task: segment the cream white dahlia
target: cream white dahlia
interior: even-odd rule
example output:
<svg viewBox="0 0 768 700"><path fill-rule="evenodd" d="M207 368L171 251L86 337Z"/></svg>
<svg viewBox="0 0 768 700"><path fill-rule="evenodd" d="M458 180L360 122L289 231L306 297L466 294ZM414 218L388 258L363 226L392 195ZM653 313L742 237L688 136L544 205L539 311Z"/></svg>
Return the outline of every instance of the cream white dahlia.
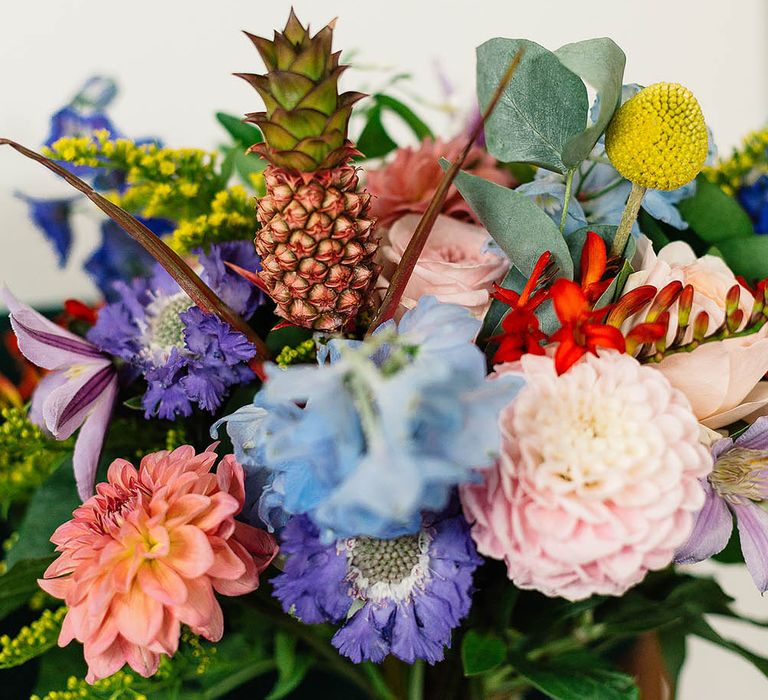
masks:
<svg viewBox="0 0 768 700"><path fill-rule="evenodd" d="M675 551L689 537L695 515L705 501L700 479L711 471L712 460L706 448L699 443L699 425L684 394L673 388L663 374L626 355L608 351L587 358L558 377L551 357L526 355L519 364L528 384L500 414L503 443L501 459L485 475L482 483L462 487L461 499L480 553L506 562L510 579L519 587L577 601L595 594L619 595L643 579L646 573L669 565Z"/></svg>

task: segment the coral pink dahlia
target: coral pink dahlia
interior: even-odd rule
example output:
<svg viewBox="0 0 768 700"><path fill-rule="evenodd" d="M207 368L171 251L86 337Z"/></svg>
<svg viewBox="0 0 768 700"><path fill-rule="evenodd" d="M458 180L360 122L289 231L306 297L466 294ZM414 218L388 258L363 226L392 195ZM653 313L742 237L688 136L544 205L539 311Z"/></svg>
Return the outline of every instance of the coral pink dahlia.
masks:
<svg viewBox="0 0 768 700"><path fill-rule="evenodd" d="M210 473L217 456L210 448L197 456L190 445L171 451L146 455L137 471L127 460L115 460L109 468L107 483L97 484L96 494L74 511L73 519L60 526L51 538L61 554L38 583L51 595L63 599L69 608L58 640L61 647L76 639L83 642L89 682L111 675L127 663L144 677L154 674L161 654L173 655L177 649L181 623L188 625L193 632L213 641L220 639L223 631L222 611L213 594L238 595L253 591L259 584L259 575L275 556L278 546L269 534L234 520L244 504L244 471L231 454L223 458L215 473Z"/></svg>
<svg viewBox="0 0 768 700"><path fill-rule="evenodd" d="M675 551L689 537L695 515L705 501L700 479L712 470L712 458L699 442L699 426L688 401L659 371L641 365L632 357L612 351L600 351L599 357L590 355L558 377L552 357L525 355L520 362L527 385L499 416L503 437L502 456L480 484L462 486L461 499L480 553L506 561L509 575L517 586L576 601L597 594L619 595L643 579L647 571L663 568L671 562Z"/></svg>

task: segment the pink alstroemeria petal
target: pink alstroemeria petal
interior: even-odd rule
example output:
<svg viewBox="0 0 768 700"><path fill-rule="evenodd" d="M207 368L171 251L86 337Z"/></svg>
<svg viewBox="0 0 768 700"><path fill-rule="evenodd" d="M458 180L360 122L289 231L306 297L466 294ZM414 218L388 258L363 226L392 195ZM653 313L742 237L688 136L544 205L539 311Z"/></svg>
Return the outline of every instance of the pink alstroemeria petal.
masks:
<svg viewBox="0 0 768 700"><path fill-rule="evenodd" d="M731 505L736 516L741 546L747 568L761 593L765 593L768 588L768 514L756 503L751 503L740 505Z"/></svg>
<svg viewBox="0 0 768 700"><path fill-rule="evenodd" d="M88 415L94 403L99 400L103 393L116 376L115 368L107 359L79 366L77 374L50 393L43 407L43 417L50 432L58 439L66 439L81 425Z"/></svg>
<svg viewBox="0 0 768 700"><path fill-rule="evenodd" d="M19 350L30 361L40 367L51 370L61 369L85 361L101 359L105 357L94 345L50 321L27 305L17 300L6 287L0 290L0 296L9 308L12 327L18 339Z"/></svg>
<svg viewBox="0 0 768 700"><path fill-rule="evenodd" d="M733 517L724 500L714 490L710 483L706 480L701 481L705 494L705 502L695 521L692 532L687 541L675 554L675 562L680 563L694 563L702 561L722 551L728 543L733 529Z"/></svg>
<svg viewBox="0 0 768 700"><path fill-rule="evenodd" d="M82 501L87 500L93 493L95 478L98 466L98 462L116 397L118 392L118 384L117 379L115 375L103 391L100 398L93 407L92 413L85 419L76 441L73 458L73 464L78 493Z"/></svg>

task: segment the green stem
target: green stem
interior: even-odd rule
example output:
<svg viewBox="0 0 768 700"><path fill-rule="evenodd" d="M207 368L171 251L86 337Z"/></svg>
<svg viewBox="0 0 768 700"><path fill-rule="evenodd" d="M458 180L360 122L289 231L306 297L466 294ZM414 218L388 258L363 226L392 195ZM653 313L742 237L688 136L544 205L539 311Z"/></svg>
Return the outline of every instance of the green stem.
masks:
<svg viewBox="0 0 768 700"><path fill-rule="evenodd" d="M572 188L575 169L569 169L566 175L565 186L565 191L560 223L560 232L563 233L565 228L571 195Z"/></svg>
<svg viewBox="0 0 768 700"><path fill-rule="evenodd" d="M622 217L614 238L611 250L611 257L622 257L633 226L637 218L643 198L646 192L646 188L633 183Z"/></svg>
<svg viewBox="0 0 768 700"><path fill-rule="evenodd" d="M425 666L423 660L417 660L411 667L409 676L408 693L408 700L423 700L424 684Z"/></svg>
<svg viewBox="0 0 768 700"><path fill-rule="evenodd" d="M598 164L595 162L591 162L586 171L587 172L582 172L581 167L583 163L578 166L580 177L579 184L575 192L575 196L577 200L589 176Z"/></svg>
<svg viewBox="0 0 768 700"><path fill-rule="evenodd" d="M620 177L611 183L603 188L595 192L591 193L585 195L583 199L587 201L594 200L613 190L621 185L625 182L625 178Z"/></svg>

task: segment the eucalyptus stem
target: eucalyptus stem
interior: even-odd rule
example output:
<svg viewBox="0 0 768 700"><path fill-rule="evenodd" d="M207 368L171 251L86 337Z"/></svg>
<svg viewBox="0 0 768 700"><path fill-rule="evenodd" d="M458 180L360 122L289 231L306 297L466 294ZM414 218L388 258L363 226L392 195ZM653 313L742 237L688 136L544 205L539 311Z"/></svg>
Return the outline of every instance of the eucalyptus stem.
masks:
<svg viewBox="0 0 768 700"><path fill-rule="evenodd" d="M565 182L565 191L559 228L561 233L564 233L570 201L575 171L575 167L567 171Z"/></svg>
<svg viewBox="0 0 768 700"><path fill-rule="evenodd" d="M633 182L631 190L612 244L611 253L612 257L622 257L633 226L637 218L643 198L647 189Z"/></svg>
<svg viewBox="0 0 768 700"><path fill-rule="evenodd" d="M419 659L411 667L408 686L408 700L423 700L424 688L425 665L423 660Z"/></svg>

